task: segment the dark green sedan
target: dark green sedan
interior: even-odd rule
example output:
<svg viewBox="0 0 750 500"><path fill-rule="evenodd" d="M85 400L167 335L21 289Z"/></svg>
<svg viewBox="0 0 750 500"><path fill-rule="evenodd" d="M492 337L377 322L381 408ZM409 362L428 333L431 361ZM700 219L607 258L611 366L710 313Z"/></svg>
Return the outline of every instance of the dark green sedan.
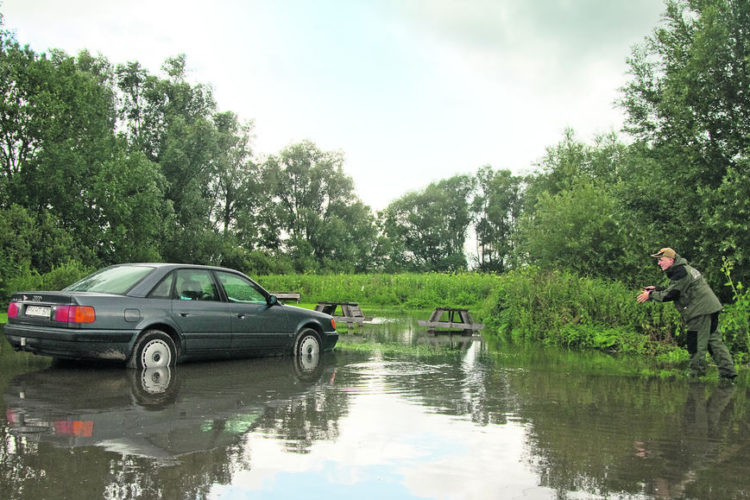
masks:
<svg viewBox="0 0 750 500"><path fill-rule="evenodd" d="M124 264L104 268L60 291L13 293L9 306L5 335L14 349L65 359L93 359L126 362L131 367L144 368L170 366L186 360L248 357L272 353L290 353L296 356L317 357L321 352L332 350L338 339L333 318L329 315L283 304L258 284L240 272L226 268L179 264Z"/></svg>

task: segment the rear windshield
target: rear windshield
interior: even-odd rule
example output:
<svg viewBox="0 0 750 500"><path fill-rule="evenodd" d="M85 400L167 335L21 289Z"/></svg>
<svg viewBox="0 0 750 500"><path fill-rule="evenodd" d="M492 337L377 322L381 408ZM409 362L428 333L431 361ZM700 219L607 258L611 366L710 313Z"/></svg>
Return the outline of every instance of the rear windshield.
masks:
<svg viewBox="0 0 750 500"><path fill-rule="evenodd" d="M154 270L154 267L142 266L117 266L100 270L65 288L65 291L95 292L117 294L124 294L148 274Z"/></svg>

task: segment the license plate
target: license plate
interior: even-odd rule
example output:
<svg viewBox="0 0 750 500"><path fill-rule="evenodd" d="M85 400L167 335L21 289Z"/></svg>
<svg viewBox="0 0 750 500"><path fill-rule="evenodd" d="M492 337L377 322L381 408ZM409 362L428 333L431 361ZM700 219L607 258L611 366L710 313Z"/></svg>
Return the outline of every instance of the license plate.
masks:
<svg viewBox="0 0 750 500"><path fill-rule="evenodd" d="M27 306L25 310L25 316L44 317L49 317L51 313L51 308L42 306Z"/></svg>

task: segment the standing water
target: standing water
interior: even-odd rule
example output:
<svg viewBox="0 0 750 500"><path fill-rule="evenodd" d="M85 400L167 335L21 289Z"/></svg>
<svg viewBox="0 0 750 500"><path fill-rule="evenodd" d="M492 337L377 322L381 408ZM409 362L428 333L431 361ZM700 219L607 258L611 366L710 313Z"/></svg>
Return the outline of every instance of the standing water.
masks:
<svg viewBox="0 0 750 500"><path fill-rule="evenodd" d="M0 387L4 418L0 418L0 490L3 498L212 498L731 498L750 498L750 404L746 385L720 387L715 383L641 377L626 363L606 355L489 347L481 338L426 334L408 319L365 326L343 335L336 352L315 359L269 358L217 363L197 363L143 372L107 366L51 366L46 360L12 352L4 341L0 351Z"/></svg>

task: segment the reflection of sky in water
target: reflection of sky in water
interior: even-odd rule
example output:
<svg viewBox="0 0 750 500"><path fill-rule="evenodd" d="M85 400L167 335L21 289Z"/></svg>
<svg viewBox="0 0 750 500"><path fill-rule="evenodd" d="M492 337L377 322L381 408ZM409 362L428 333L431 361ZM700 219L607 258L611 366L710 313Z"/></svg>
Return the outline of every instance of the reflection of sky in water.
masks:
<svg viewBox="0 0 750 500"><path fill-rule="evenodd" d="M345 388L351 395L351 410L339 423L340 432L336 441L316 441L305 455L286 451L283 442L257 434L247 435L246 458L251 468L234 473L232 485L214 487L209 497L218 499L243 497L262 498L488 498L548 498L556 496L553 490L538 486L539 478L524 460L527 429L520 422L510 421L503 425L476 425L468 417L457 417L437 413L396 393L386 384L385 377L405 368L399 365L392 366L376 357L368 362L350 367L358 372L371 371L362 379L363 387ZM465 361L466 368L471 369L478 350L468 349ZM415 376L407 370L402 376Z"/></svg>

